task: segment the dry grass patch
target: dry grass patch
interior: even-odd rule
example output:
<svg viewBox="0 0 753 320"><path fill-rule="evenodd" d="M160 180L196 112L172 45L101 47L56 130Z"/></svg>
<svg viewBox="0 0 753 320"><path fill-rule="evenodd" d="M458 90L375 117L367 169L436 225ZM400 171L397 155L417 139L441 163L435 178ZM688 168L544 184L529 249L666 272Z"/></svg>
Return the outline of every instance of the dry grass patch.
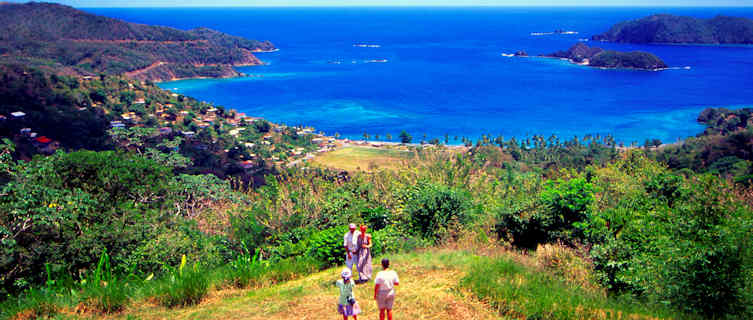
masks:
<svg viewBox="0 0 753 320"><path fill-rule="evenodd" d="M212 292L208 298L198 305L180 309L169 309L153 304L140 305L136 303L121 314L109 317L113 319L219 319L227 320L242 319L260 320L293 319L338 319L336 308L338 291L334 284L338 277L340 268L333 268L307 277L282 284L255 290L225 290ZM401 284L398 288L394 311L397 319L499 319L495 312L485 304L473 298L471 294L458 288L459 281L464 275L464 271L452 266L457 259L465 259L462 253L445 251L434 251L424 253L392 257L395 270L400 274ZM356 297L363 311L362 319L378 319L378 312L373 296L373 282L356 287Z"/></svg>
<svg viewBox="0 0 753 320"><path fill-rule="evenodd" d="M401 168L404 161L414 159L415 155L413 152L396 148L389 148L385 147L381 148L358 146L350 146L322 154L313 159L312 162L321 166L349 171L372 171L380 169L396 169Z"/></svg>

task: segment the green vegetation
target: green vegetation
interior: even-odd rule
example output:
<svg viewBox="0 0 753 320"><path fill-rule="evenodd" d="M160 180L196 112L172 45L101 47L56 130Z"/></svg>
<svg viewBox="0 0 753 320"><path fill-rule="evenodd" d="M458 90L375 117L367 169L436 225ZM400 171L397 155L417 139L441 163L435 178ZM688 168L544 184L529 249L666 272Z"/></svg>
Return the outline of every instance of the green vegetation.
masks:
<svg viewBox="0 0 753 320"><path fill-rule="evenodd" d="M394 259L396 269L413 276L406 302L427 307L426 312L494 318L481 298L505 316L519 318L753 318L753 255L752 246L753 218L749 188L753 170L751 110L708 109L698 119L707 125L705 133L672 146L649 140L644 148L627 148L609 136L589 135L568 140L535 135L521 139L484 135L474 143L464 138L465 148L441 146L437 138L431 147L345 148L316 159L325 166L286 167L318 147L331 147L331 141L321 136L315 146L312 130L276 125L119 76L73 77L49 72L57 66L28 67L40 61L20 58L21 64L1 64L0 114L6 116L0 128L0 308L0 318L28 318L75 314L173 318L177 307L197 312L196 317L216 317L238 311L236 305L206 311L198 304L230 292L253 289L237 301L251 303L260 316L279 315L297 306L280 299L314 299L313 315L332 309L323 300L334 270L307 276L343 262L342 235L349 222L369 225L374 241L373 255L405 253ZM35 14L69 12L71 21L86 20L121 26L122 32L100 40L147 41L139 48L150 48L149 41L207 41L251 50L252 42L203 29L188 33L171 29L137 26L91 16L53 4L0 5L13 18L23 17L29 7ZM634 66L633 57L576 45L564 54L609 65ZM87 32L84 27L52 29L34 36L76 38L79 32ZM467 247L475 250L432 254L414 252L430 246ZM32 27L23 24L11 27L22 35ZM409 144L412 136L402 131L400 141ZM17 110L27 114L22 117L6 117Z"/></svg>
<svg viewBox="0 0 753 320"><path fill-rule="evenodd" d="M478 297L487 301L503 316L511 318L555 319L636 319L671 318L676 315L664 310L642 306L629 298L608 297L597 290L591 290L569 283L562 278L515 261L511 257L503 256L498 258L481 258L470 267L470 271L461 281L461 286L468 288Z"/></svg>
<svg viewBox="0 0 753 320"><path fill-rule="evenodd" d="M0 4L0 53L15 58L30 58L59 63L79 74L90 75L102 73L114 75L129 74L133 79L168 80L176 78L238 76L232 65L262 64L251 52L275 49L271 43L244 39L204 28L187 31L170 28L136 24L86 13L63 5L33 2L24 4Z"/></svg>
<svg viewBox="0 0 753 320"><path fill-rule="evenodd" d="M731 179L736 183L744 187L753 184L753 155L750 151L750 142L753 137L753 126L751 126L751 117L753 113L753 109L747 108L736 110L731 110L723 108L708 108L699 115L698 121L706 125L705 131L696 137L689 138L679 143L663 146L655 150L652 155L657 160L667 164L671 168L679 170L688 169L698 172L707 172ZM682 174L687 174L687 171L678 171Z"/></svg>
<svg viewBox="0 0 753 320"><path fill-rule="evenodd" d="M608 31L602 34L593 36L592 40L634 43L679 43L702 44L753 44L753 20L741 17L718 16L711 19L704 19L664 14L658 14L639 19L617 23Z"/></svg>
<svg viewBox="0 0 753 320"><path fill-rule="evenodd" d="M56 75L41 70L18 65L0 65L4 85L0 89L0 115L10 116L12 112L20 111L26 114L23 118L5 120L0 130L0 137L10 137L16 145L15 158L28 159L35 154L50 154L57 149L70 150L82 149L97 150L116 149L144 155L181 173L213 173L220 177L235 176L250 182L255 176L271 171L277 162L304 152L313 151L317 146L312 143L313 134L301 133L299 128L274 125L264 120L247 117L234 110L229 110L177 94L173 94L150 84L112 76L102 76L94 78L80 78ZM41 144L30 136L31 132L49 138L52 142ZM30 132L22 133L23 128L29 128Z"/></svg>
<svg viewBox="0 0 753 320"><path fill-rule="evenodd" d="M592 67L609 68L625 68L632 69L653 70L667 68L666 64L656 56L650 53L640 51L624 52L609 50L605 50L595 47L590 47L580 42L566 51L560 51L546 55L546 57L564 58L576 63L581 63Z"/></svg>

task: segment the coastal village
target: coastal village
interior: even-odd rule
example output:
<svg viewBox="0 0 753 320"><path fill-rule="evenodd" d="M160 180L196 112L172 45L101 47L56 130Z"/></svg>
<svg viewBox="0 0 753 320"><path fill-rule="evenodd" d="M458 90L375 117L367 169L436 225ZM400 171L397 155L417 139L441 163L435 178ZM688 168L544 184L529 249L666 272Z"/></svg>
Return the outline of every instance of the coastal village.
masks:
<svg viewBox="0 0 753 320"><path fill-rule="evenodd" d="M164 151L190 154L185 148L212 154L226 164L251 174L263 170L296 166L312 161L318 155L344 148L360 148L407 151L412 146L431 148L433 144L401 146L397 143L361 140L341 139L326 135L309 127L297 127L271 123L265 119L251 116L233 109L226 109L159 88L150 83L112 76L95 77L82 76L75 78L77 90L87 90L92 97L74 108L71 112L102 114L107 121L108 132L113 138L128 135L129 139L114 139L120 148L132 151L150 145L173 141ZM10 136L17 145L27 147L29 159L34 154L49 155L66 146L55 135L35 126L34 117L20 110L5 115L0 113L0 123L14 130ZM134 143L134 131L142 142Z"/></svg>

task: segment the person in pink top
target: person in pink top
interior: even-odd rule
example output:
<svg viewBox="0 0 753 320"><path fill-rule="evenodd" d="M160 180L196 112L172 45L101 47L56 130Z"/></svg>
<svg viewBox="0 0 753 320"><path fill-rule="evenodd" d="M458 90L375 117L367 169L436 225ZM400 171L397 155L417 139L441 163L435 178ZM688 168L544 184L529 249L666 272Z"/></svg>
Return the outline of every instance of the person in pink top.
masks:
<svg viewBox="0 0 753 320"><path fill-rule="evenodd" d="M375 285L374 298L377 302L378 307L380 311L380 320L385 320L385 313L386 313L388 320L393 320L392 311L395 295L395 287L399 285L399 279L397 273L394 271L389 269L390 263L389 259L383 258L381 262L383 270L377 273L375 280Z"/></svg>

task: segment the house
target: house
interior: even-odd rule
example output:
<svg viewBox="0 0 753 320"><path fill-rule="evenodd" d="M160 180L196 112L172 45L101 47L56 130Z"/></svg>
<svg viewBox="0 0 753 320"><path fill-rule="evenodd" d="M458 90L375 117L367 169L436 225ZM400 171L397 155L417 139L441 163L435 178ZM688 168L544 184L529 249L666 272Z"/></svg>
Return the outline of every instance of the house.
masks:
<svg viewBox="0 0 753 320"><path fill-rule="evenodd" d="M181 134L184 136L189 138L194 136L195 134L195 132L191 131L181 131Z"/></svg>
<svg viewBox="0 0 753 320"><path fill-rule="evenodd" d="M22 128L21 130L20 128L20 133L23 135L29 135L31 132L31 128Z"/></svg>
<svg viewBox="0 0 753 320"><path fill-rule="evenodd" d="M145 99L143 98L139 98L135 100L134 103L135 104L145 104Z"/></svg>
<svg viewBox="0 0 753 320"><path fill-rule="evenodd" d="M7 117L3 115L0 115L0 121L3 121L7 119Z"/></svg>
<svg viewBox="0 0 753 320"><path fill-rule="evenodd" d="M39 144L42 145L46 145L52 142L52 140L45 136L39 136L41 137L37 137L34 141Z"/></svg>
<svg viewBox="0 0 753 320"><path fill-rule="evenodd" d="M111 121L110 123L112 128L123 128L126 126L120 121Z"/></svg>
<svg viewBox="0 0 753 320"><path fill-rule="evenodd" d="M247 142L244 144L246 148L252 148L256 146L254 145L256 144Z"/></svg>
<svg viewBox="0 0 753 320"><path fill-rule="evenodd" d="M201 128L206 128L210 126L210 124L205 122L200 122L202 123L198 123L197 126Z"/></svg>
<svg viewBox="0 0 753 320"><path fill-rule="evenodd" d="M159 130L160 134L164 135L168 135L168 134L172 133L172 128L168 127L161 127Z"/></svg>
<svg viewBox="0 0 753 320"><path fill-rule="evenodd" d="M37 137L37 133L35 132L30 132L29 135L30 138L35 138Z"/></svg>
<svg viewBox="0 0 753 320"><path fill-rule="evenodd" d="M12 112L11 115L13 118L18 119L22 118L26 115L25 113L20 111L15 111L17 112Z"/></svg>
<svg viewBox="0 0 753 320"><path fill-rule="evenodd" d="M208 109L207 112L212 113L216 112L217 110L216 108L212 107Z"/></svg>
<svg viewBox="0 0 753 320"><path fill-rule="evenodd" d="M232 136L237 136L240 132L245 130L245 128L236 128L234 129L229 131L229 134Z"/></svg>
<svg viewBox="0 0 753 320"><path fill-rule="evenodd" d="M84 111L88 108L84 107L79 107L78 110L80 111Z"/></svg>
<svg viewBox="0 0 753 320"><path fill-rule="evenodd" d="M238 165L245 169L250 169L254 167L254 162L250 160L244 160L246 161L241 161L237 164L240 164Z"/></svg>

